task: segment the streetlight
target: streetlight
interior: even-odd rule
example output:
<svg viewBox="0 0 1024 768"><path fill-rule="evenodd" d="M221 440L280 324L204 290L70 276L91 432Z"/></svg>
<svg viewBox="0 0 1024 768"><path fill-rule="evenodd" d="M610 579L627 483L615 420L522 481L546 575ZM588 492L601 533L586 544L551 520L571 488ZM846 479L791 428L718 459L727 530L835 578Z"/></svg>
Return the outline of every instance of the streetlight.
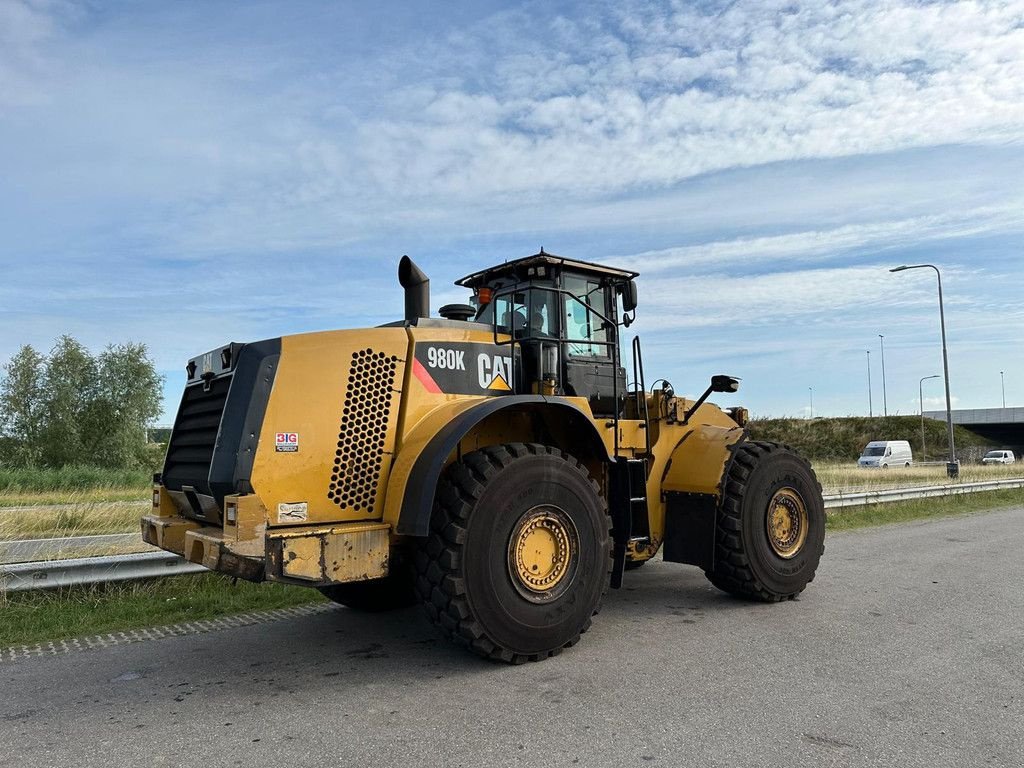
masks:
<svg viewBox="0 0 1024 768"><path fill-rule="evenodd" d="M940 378L940 375L936 374L936 375L927 376L920 379L919 384L920 420L921 418L922 451L922 460L926 460L925 435L925 426L923 412L923 381L935 378Z"/></svg>
<svg viewBox="0 0 1024 768"><path fill-rule="evenodd" d="M808 387L810 399L810 417L812 420L814 416L813 407L813 387Z"/></svg>
<svg viewBox="0 0 1024 768"><path fill-rule="evenodd" d="M936 271L938 283L938 295L940 314L940 324L942 344L947 420L947 425L949 448L949 459L947 463L947 475L952 478L957 477L959 473L959 464L956 458L951 403L948 367L948 360L941 281L941 273L935 265L929 264L921 264L917 265L904 265L888 270L893 273L918 268L930 268Z"/></svg>
<svg viewBox="0 0 1024 768"><path fill-rule="evenodd" d="M883 384L883 411L885 416L887 416L887 406L886 383L885 374L884 351L884 335L878 334L880 340L881 350L881 365Z"/></svg>
<svg viewBox="0 0 1024 768"><path fill-rule="evenodd" d="M868 383L869 405L869 417L873 417L872 391L871 382L870 350L866 350L867 358L867 375Z"/></svg>
<svg viewBox="0 0 1024 768"><path fill-rule="evenodd" d="M1006 407L1005 402L1005 386L1004 371L1000 371L1001 382L1002 398L1002 406L1005 410Z"/></svg>

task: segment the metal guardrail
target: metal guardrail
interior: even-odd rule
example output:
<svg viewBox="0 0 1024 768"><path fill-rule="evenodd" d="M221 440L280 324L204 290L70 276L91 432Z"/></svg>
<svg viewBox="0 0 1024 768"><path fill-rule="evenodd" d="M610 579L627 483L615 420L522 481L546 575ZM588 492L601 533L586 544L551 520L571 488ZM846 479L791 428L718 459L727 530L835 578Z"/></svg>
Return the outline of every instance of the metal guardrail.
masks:
<svg viewBox="0 0 1024 768"><path fill-rule="evenodd" d="M947 496L978 492L1024 488L1024 478L1015 478L943 485L923 486L895 489L886 489L842 494L833 494L824 497L826 509L830 509Z"/></svg>
<svg viewBox="0 0 1024 768"><path fill-rule="evenodd" d="M109 554L112 549L135 545L150 548L142 542L139 533L113 534L5 541L0 542L0 565L6 564L53 560L77 556Z"/></svg>
<svg viewBox="0 0 1024 768"><path fill-rule="evenodd" d="M191 563L178 556L161 551L16 564L0 566L0 591L13 592L115 582L203 572L207 570L203 566Z"/></svg>
<svg viewBox="0 0 1024 768"><path fill-rule="evenodd" d="M163 551L153 551L131 554L19 563L0 566L0 592L10 592L153 578L207 571L204 567ZM879 490L842 494L831 494L824 497L826 509L831 509L997 490L1024 488L1024 478L1017 478L946 485ZM0 547L32 546L42 553L47 547L60 548L62 539L0 542ZM87 547L92 539L102 539L107 546L116 538L129 540L139 534L120 534L111 536L75 537L76 543Z"/></svg>

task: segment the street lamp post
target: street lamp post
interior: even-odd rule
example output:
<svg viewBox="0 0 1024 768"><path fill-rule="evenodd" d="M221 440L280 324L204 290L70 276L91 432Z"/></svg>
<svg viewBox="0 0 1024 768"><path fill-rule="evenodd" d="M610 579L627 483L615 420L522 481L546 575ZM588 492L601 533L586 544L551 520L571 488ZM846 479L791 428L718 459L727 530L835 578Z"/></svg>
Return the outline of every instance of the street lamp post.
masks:
<svg viewBox="0 0 1024 768"><path fill-rule="evenodd" d="M878 334L880 340L881 352L881 365L883 385L883 414L887 417L887 403L886 384L885 369L884 346L884 335Z"/></svg>
<svg viewBox="0 0 1024 768"><path fill-rule="evenodd" d="M1004 371L1000 371L1001 382L1002 400L1002 406L1005 410L1006 407L1005 402L1005 386Z"/></svg>
<svg viewBox="0 0 1024 768"><path fill-rule="evenodd" d="M866 350L867 358L867 375L868 383L869 405L869 417L873 417L872 391L871 380L870 350Z"/></svg>
<svg viewBox="0 0 1024 768"><path fill-rule="evenodd" d="M948 359L941 280L941 273L935 265L929 264L921 264L917 265L904 265L888 270L893 273L918 268L930 268L936 271L938 286L938 297L940 313L940 325L942 345L944 377L946 404L948 441L949 445L949 459L947 463L947 475L952 478L959 476L959 463L956 458L953 427L948 366Z"/></svg>
<svg viewBox="0 0 1024 768"><path fill-rule="evenodd" d="M919 381L919 391L920 413L921 424L922 446L922 460L926 460L925 431L925 426L923 412L923 381L935 378L940 378L939 374L923 377Z"/></svg>
<svg viewBox="0 0 1024 768"><path fill-rule="evenodd" d="M810 418L812 419L814 418L813 403L813 387L808 387L810 400Z"/></svg>

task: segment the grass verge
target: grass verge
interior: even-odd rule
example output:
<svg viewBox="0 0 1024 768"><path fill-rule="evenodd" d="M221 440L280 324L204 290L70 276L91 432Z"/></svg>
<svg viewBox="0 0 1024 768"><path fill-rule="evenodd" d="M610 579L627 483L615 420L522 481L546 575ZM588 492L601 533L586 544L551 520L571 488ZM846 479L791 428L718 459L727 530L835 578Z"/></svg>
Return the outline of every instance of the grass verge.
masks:
<svg viewBox="0 0 1024 768"><path fill-rule="evenodd" d="M844 493L891 488L901 488L934 485L946 485L1012 478L1024 477L1024 467L1019 463L1011 465L992 465L966 464L962 466L958 480L952 481L947 477L945 465L915 465L909 468L866 469L850 463L814 462L813 467L825 494Z"/></svg>
<svg viewBox="0 0 1024 768"><path fill-rule="evenodd" d="M152 473L141 469L122 470L84 466L66 466L58 468L0 468L0 492L25 495L37 492L50 492L54 491L77 492L84 490L103 489L133 489L144 492L151 486Z"/></svg>
<svg viewBox="0 0 1024 768"><path fill-rule="evenodd" d="M18 492L0 491L0 509L15 507L32 507L62 505L80 503L100 503L130 501L148 501L150 497L149 487L141 489L137 488L97 488L73 492L65 491Z"/></svg>
<svg viewBox="0 0 1024 768"><path fill-rule="evenodd" d="M233 585L228 577L215 574L198 574L141 582L132 582L49 591L0 594L0 648L11 646L190 621L259 610L266 610L324 601L316 590L270 583L256 584L240 581Z"/></svg>
<svg viewBox="0 0 1024 768"><path fill-rule="evenodd" d="M1024 505L1024 492L1020 488L950 496L836 509L828 512L826 526L829 531L846 530L886 524L949 516Z"/></svg>
<svg viewBox="0 0 1024 768"><path fill-rule="evenodd" d="M135 532L139 531L140 519L150 508L136 497L133 501L109 502L70 502L57 507L35 507L16 509L0 509L0 541L20 539L65 537L115 533Z"/></svg>

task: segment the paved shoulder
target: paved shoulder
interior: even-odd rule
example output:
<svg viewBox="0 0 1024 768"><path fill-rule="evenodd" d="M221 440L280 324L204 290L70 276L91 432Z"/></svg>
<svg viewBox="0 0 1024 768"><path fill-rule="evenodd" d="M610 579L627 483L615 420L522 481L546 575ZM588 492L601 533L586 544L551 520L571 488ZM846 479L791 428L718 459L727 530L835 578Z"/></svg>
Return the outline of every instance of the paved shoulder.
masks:
<svg viewBox="0 0 1024 768"><path fill-rule="evenodd" d="M777 605L746 604L716 592L696 569L656 562L628 575L625 589L612 593L593 628L573 650L539 664L511 668L483 662L436 639L415 610L369 616L342 609L280 621L0 665L0 766L225 764L313 766L342 760L349 764L507 766L511 765L822 766L1019 766L1024 747L1024 576L1024 508L831 535L818 577L799 600Z"/></svg>

